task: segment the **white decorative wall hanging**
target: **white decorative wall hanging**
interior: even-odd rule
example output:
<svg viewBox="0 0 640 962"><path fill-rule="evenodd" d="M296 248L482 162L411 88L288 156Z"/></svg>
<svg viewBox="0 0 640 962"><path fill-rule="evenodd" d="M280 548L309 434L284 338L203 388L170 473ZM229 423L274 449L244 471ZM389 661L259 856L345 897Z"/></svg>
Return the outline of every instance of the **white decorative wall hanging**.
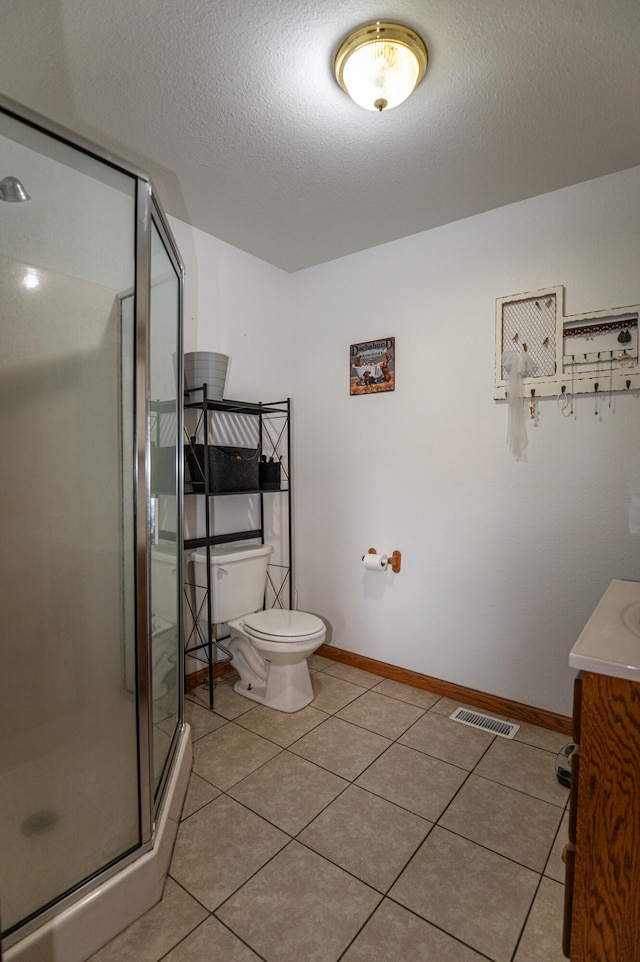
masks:
<svg viewBox="0 0 640 962"><path fill-rule="evenodd" d="M522 397L530 399L532 410L538 397L565 397L569 404L574 395L590 393L596 394L617 392L640 388L640 369L638 365L638 324L640 305L568 316L564 316L564 288L560 286L496 299L495 400L508 398L510 382L516 385ZM521 377L513 378L514 368L520 371Z"/></svg>

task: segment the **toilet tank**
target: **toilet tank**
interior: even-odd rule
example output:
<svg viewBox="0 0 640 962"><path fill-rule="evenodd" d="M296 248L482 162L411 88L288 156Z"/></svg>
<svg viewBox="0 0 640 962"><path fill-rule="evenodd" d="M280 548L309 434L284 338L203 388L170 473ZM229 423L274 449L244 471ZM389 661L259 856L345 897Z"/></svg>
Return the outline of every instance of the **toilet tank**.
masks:
<svg viewBox="0 0 640 962"><path fill-rule="evenodd" d="M273 546L260 544L236 546L215 546L210 549L211 557L212 618L214 624L226 622L263 608L268 563L273 550ZM207 560L205 547L194 551L189 567L196 605L195 611L200 611L206 622L206 568Z"/></svg>

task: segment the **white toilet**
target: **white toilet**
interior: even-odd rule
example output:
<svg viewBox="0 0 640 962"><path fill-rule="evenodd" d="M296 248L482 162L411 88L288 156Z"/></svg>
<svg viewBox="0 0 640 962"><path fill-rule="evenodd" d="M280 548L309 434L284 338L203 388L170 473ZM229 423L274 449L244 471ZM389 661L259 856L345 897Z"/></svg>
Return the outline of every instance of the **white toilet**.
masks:
<svg viewBox="0 0 640 962"><path fill-rule="evenodd" d="M169 688L168 679L173 687L177 683L176 666L178 654L178 644L176 620L177 595L176 568L177 568L175 544L167 544L159 543L151 547L152 607L152 645L151 649L153 690L153 700L157 699L168 693Z"/></svg>
<svg viewBox="0 0 640 962"><path fill-rule="evenodd" d="M295 712L309 704L314 696L306 658L325 641L326 628L321 619L309 613L277 608L262 610L267 577L267 566L273 549L270 545L218 546L211 548L212 621L216 624L227 623L232 636L223 642L232 655L232 664L241 677L234 687L235 691L255 701L284 712ZM198 549L193 556L193 582L201 593L206 582L206 550Z"/></svg>

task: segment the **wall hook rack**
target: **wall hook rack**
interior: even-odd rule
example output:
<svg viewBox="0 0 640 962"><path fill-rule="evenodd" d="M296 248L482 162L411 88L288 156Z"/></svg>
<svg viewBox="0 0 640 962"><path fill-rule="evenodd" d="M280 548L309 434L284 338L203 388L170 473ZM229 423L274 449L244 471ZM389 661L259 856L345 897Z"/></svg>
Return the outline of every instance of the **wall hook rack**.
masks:
<svg viewBox="0 0 640 962"><path fill-rule="evenodd" d="M564 314L564 288L560 286L496 299L495 389L493 398L500 400L507 398L507 384L506 357L514 351L527 352L527 373L522 380L522 392L527 398L534 387L536 399L558 396L564 382L571 378L571 395L594 393L596 381L601 387L606 376L609 392L624 391L628 379L632 390L640 387L640 304L572 315Z"/></svg>

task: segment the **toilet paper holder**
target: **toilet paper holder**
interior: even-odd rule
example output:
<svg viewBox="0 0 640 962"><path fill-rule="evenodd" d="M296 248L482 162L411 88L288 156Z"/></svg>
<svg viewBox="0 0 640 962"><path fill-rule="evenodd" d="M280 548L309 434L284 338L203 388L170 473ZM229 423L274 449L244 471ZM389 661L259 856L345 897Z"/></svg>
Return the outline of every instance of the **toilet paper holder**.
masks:
<svg viewBox="0 0 640 962"><path fill-rule="evenodd" d="M386 567L390 567L394 573L399 573L401 569L401 552L395 549L392 554L388 556ZM370 548L367 553L370 554L377 554L376 548ZM364 560L364 555L361 559Z"/></svg>

